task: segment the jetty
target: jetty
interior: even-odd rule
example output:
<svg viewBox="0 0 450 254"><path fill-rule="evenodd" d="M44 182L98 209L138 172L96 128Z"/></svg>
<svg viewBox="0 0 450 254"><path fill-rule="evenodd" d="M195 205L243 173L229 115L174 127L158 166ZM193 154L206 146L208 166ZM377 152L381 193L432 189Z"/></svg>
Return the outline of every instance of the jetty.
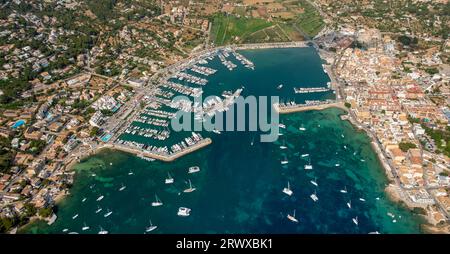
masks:
<svg viewBox="0 0 450 254"><path fill-rule="evenodd" d="M129 153L134 154L140 157L154 159L162 161L169 162L176 160L176 159L193 152L202 148L212 143L212 140L209 138L205 138L195 144L184 149L170 154L166 153L162 153L154 151L150 151L138 148L139 147L132 147L120 144L114 143L112 144L108 143L98 148L103 150L104 148L113 149Z"/></svg>
<svg viewBox="0 0 450 254"><path fill-rule="evenodd" d="M309 103L301 104L282 104L278 103L273 105L277 113L282 114L287 114L291 113L298 112L313 110L323 110L329 108L338 108L344 110L348 113L348 108L346 107L345 106L343 102L339 102L333 101L327 100L329 101L310 101Z"/></svg>

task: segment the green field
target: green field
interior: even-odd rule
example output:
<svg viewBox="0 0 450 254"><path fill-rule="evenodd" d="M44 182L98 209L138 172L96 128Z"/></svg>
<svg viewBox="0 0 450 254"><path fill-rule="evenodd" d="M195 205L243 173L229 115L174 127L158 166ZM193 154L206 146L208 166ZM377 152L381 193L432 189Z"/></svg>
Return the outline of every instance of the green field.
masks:
<svg viewBox="0 0 450 254"><path fill-rule="evenodd" d="M295 23L299 29L301 29L304 33L310 37L313 37L318 34L325 24L319 12L310 4L305 1L299 1L299 5L304 9L304 13L300 14L295 22Z"/></svg>
<svg viewBox="0 0 450 254"><path fill-rule="evenodd" d="M272 23L262 19L240 17L240 18L233 16L229 16L221 14L217 14L214 18L211 34L212 41L214 41L216 45L222 45L232 43L240 43L246 41L248 41L247 38L256 32L271 26L273 25Z"/></svg>

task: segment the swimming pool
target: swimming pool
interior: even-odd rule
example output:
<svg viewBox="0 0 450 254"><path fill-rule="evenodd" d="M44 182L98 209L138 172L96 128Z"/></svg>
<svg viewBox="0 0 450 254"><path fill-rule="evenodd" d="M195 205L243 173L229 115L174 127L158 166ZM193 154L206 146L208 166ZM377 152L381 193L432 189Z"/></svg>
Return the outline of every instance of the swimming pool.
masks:
<svg viewBox="0 0 450 254"><path fill-rule="evenodd" d="M15 129L25 124L27 122L24 120L20 120L16 121L12 127L14 129Z"/></svg>

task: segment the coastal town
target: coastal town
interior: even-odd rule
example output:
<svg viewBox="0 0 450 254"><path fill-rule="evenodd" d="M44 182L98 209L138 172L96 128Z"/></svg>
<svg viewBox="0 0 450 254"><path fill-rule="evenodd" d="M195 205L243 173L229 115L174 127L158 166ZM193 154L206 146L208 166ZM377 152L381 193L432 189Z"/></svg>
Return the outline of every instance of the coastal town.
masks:
<svg viewBox="0 0 450 254"><path fill-rule="evenodd" d="M337 107L347 112L342 118L350 121L355 127L367 133L390 181L386 189L392 199L403 203L413 211L424 216L429 225L425 228L430 232L449 232L450 208L450 108L450 53L448 1L406 1L422 10L433 10L432 14L402 13L405 19L397 19L384 9L382 21L378 22L378 1L370 1L365 5L351 1L353 8L344 8L334 1L286 1L264 0L225 1L207 0L197 4L191 1L109 1L111 5L100 6L93 1L40 1L14 0L3 3L0 19L0 131L0 232L15 233L19 227L37 219L45 219L50 225L57 219L55 205L69 192L74 180L73 165L102 149L115 149L135 154L146 160L171 161L209 145L214 141L193 131L175 141L168 124L178 111L192 112L198 120L226 111L245 88L227 91L202 105L193 105L185 101L171 101L178 94L194 97L200 96L202 87L208 86L208 77L218 71L205 65L208 61L217 60L230 72L238 66L251 70L255 68L253 62L237 52L242 49L295 47L314 47L324 61L324 68L332 80L327 87L297 88L291 94L298 94L334 91L336 99L325 101L310 101L300 104L294 102L276 105L280 114ZM249 24L246 32L232 28L241 22ZM357 7L366 10L362 15L352 11Z"/></svg>

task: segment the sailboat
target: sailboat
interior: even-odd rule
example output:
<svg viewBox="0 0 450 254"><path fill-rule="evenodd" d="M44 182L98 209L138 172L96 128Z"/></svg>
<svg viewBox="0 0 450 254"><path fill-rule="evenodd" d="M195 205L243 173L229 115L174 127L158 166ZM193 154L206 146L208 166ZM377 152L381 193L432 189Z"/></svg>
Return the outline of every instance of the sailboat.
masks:
<svg viewBox="0 0 450 254"><path fill-rule="evenodd" d="M100 225L100 232L99 230L98 234L108 234L108 231L104 230Z"/></svg>
<svg viewBox="0 0 450 254"><path fill-rule="evenodd" d="M197 189L194 187L192 187L191 181L189 178L188 182L189 180L189 188L186 189L182 192L189 193L194 191Z"/></svg>
<svg viewBox="0 0 450 254"><path fill-rule="evenodd" d="M311 183L312 184L316 186L318 186L317 182L315 181L317 181L316 178L315 179L310 181Z"/></svg>
<svg viewBox="0 0 450 254"><path fill-rule="evenodd" d="M353 223L358 226L358 217L357 216L354 218L352 218Z"/></svg>
<svg viewBox="0 0 450 254"><path fill-rule="evenodd" d="M88 198L83 198L82 200L83 204L87 199Z"/></svg>
<svg viewBox="0 0 450 254"><path fill-rule="evenodd" d="M123 191L126 187L126 186L122 184L122 185L119 189L119 191Z"/></svg>
<svg viewBox="0 0 450 254"><path fill-rule="evenodd" d="M288 219L296 223L298 223L298 221L295 217L295 213L296 211L294 208L293 215L288 214L287 217Z"/></svg>
<svg viewBox="0 0 450 254"><path fill-rule="evenodd" d="M286 156L284 156L284 158L281 162L282 165L284 165L288 163L290 161L288 161Z"/></svg>
<svg viewBox="0 0 450 254"><path fill-rule="evenodd" d="M162 206L163 204L156 194L155 195L155 201L151 204L153 207Z"/></svg>
<svg viewBox="0 0 450 254"><path fill-rule="evenodd" d="M308 154L302 154L301 156L302 158L307 157L310 155Z"/></svg>
<svg viewBox="0 0 450 254"><path fill-rule="evenodd" d="M150 226L146 227L146 232L150 232L156 229L158 227L154 225L153 225L151 221L152 220L149 220L150 224Z"/></svg>
<svg viewBox="0 0 450 254"><path fill-rule="evenodd" d="M348 203L347 201L347 205L350 210L351 208L351 199Z"/></svg>
<svg viewBox="0 0 450 254"><path fill-rule="evenodd" d="M312 170L313 168L312 164L311 166L311 161L310 158L308 164L307 163L304 167L305 170Z"/></svg>
<svg viewBox="0 0 450 254"><path fill-rule="evenodd" d="M102 208L98 206L97 210L95 212L96 214L102 211Z"/></svg>
<svg viewBox="0 0 450 254"><path fill-rule="evenodd" d="M107 213L105 214L104 215L105 218L111 215L112 213L113 212L108 209L107 210Z"/></svg>
<svg viewBox="0 0 450 254"><path fill-rule="evenodd" d="M341 189L340 192L343 193L347 193L347 189L345 185L344 189Z"/></svg>
<svg viewBox="0 0 450 254"><path fill-rule="evenodd" d="M100 201L105 197L102 195L100 196L96 199L96 201Z"/></svg>
<svg viewBox="0 0 450 254"><path fill-rule="evenodd" d="M280 149L287 149L287 147L284 140L283 141L283 145L280 146Z"/></svg>
<svg viewBox="0 0 450 254"><path fill-rule="evenodd" d="M305 131L307 129L303 127L299 127L300 132L301 131Z"/></svg>
<svg viewBox="0 0 450 254"><path fill-rule="evenodd" d="M128 174L129 175L134 175L134 172L130 170Z"/></svg>
<svg viewBox="0 0 450 254"><path fill-rule="evenodd" d="M315 202L319 201L318 200L318 198L315 190L314 193L310 195L311 199Z"/></svg>
<svg viewBox="0 0 450 254"><path fill-rule="evenodd" d="M360 201L364 202L367 201L363 198L359 198Z"/></svg>
<svg viewBox="0 0 450 254"><path fill-rule="evenodd" d="M171 184L175 181L174 180L171 176L169 172L168 173L168 178L165 179L165 184Z"/></svg>
<svg viewBox="0 0 450 254"><path fill-rule="evenodd" d="M72 218L72 219L76 219L78 216L78 214L75 214Z"/></svg>
<svg viewBox="0 0 450 254"><path fill-rule="evenodd" d="M85 231L89 229L90 227L85 224L87 223L83 223L84 226L82 227L82 231Z"/></svg>
<svg viewBox="0 0 450 254"><path fill-rule="evenodd" d="M290 185L288 180L287 188L286 186L283 190L283 193L288 194L286 195L291 196L293 193L291 189L290 190Z"/></svg>

